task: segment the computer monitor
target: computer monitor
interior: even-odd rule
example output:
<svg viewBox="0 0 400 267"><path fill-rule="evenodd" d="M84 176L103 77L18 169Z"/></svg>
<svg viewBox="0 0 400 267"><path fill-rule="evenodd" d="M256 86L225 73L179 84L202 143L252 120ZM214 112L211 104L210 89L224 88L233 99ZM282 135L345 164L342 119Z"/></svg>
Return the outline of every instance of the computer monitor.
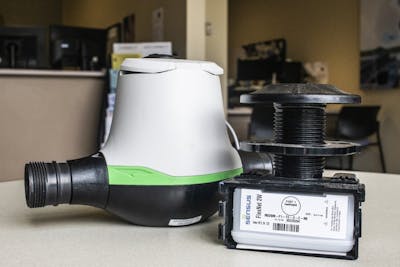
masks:
<svg viewBox="0 0 400 267"><path fill-rule="evenodd" d="M273 60L265 59L249 60L251 59L243 60L239 59L237 67L237 80L241 81L256 80L263 80L267 82L271 82L273 74L276 74L277 81L284 83L298 83L303 82L304 78L304 69L301 62L278 62Z"/></svg>
<svg viewBox="0 0 400 267"><path fill-rule="evenodd" d="M280 73L281 69L281 63L274 60L264 59L255 59L257 60L251 59L238 59L237 64L237 80L241 81L256 80L260 80L271 81L272 79L273 73Z"/></svg>
<svg viewBox="0 0 400 267"><path fill-rule="evenodd" d="M0 27L0 68L34 68L39 69L48 67L48 59L47 36L47 28L43 27Z"/></svg>
<svg viewBox="0 0 400 267"><path fill-rule="evenodd" d="M51 65L53 68L60 69L98 70L105 68L106 46L106 29L83 28L81 27L59 26L53 25L50 28Z"/></svg>

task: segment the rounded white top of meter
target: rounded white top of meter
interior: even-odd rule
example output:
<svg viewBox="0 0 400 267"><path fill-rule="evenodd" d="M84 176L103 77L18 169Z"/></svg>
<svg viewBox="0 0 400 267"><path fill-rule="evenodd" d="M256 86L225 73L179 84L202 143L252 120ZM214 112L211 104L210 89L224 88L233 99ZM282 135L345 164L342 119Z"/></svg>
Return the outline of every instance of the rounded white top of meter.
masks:
<svg viewBox="0 0 400 267"><path fill-rule="evenodd" d="M179 59L161 58L129 58L125 59L121 65L121 70L124 71L136 72L145 73L159 73L179 69L187 69L202 70L211 74L216 75L223 75L223 69L213 62L206 61L186 60Z"/></svg>
<svg viewBox="0 0 400 267"><path fill-rule="evenodd" d="M129 224L108 214L103 210L82 206L64 205L34 209L27 208L24 199L24 185L22 181L4 182L0 184L0 240L1 244L0 255L0 266L173 266L283 266L307 267L320 266L328 267L333 266L400 266L400 247L398 243L400 239L400 212L397 206L400 201L398 190L400 186L400 175L354 172L366 187L366 201L363 205L362 232L359 250L359 259L354 261L280 254L256 251L236 250L227 249L217 238L217 227L220 219L215 216L204 223L186 227L170 228L145 227ZM332 175L332 171L327 171L328 176Z"/></svg>

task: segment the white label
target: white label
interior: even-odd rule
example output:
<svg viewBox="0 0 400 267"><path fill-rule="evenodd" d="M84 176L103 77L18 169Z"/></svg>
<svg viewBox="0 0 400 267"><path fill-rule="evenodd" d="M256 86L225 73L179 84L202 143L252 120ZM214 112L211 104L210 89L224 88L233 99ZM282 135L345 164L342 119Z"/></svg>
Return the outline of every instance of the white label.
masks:
<svg viewBox="0 0 400 267"><path fill-rule="evenodd" d="M202 216L201 215L199 216L187 219L170 219L168 226L183 226L193 224L199 222L201 220Z"/></svg>
<svg viewBox="0 0 400 267"><path fill-rule="evenodd" d="M313 237L343 239L346 237L349 200L350 195L335 195L331 194L317 195L274 193L264 193L260 190L245 189L241 189L240 230L251 231Z"/></svg>

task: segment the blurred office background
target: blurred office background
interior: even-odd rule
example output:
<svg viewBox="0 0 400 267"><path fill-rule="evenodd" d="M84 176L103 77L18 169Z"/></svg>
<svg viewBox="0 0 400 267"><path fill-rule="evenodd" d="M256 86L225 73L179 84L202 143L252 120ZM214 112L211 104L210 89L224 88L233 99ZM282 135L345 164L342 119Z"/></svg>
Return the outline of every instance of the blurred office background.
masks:
<svg viewBox="0 0 400 267"><path fill-rule="evenodd" d="M352 159L331 159L327 167L367 171L400 173L400 145L397 141L400 131L400 113L396 55L397 48L399 8L397 1L372 1L350 0L325 1L311 0L297 1L283 0L38 0L0 0L0 114L0 181L23 178L23 165L27 161L67 160L96 152L104 141L108 116L115 92L113 77L119 68L112 63L122 59L124 54L113 50L112 43L139 43L168 42L172 55L182 58L214 61L226 70L221 83L227 119L233 126L242 140L256 137L270 138L271 110L257 110L238 104L239 94L254 90L270 83L308 81L332 84L348 92L362 95L363 102L359 111L342 109L339 105L329 106L327 133L331 140L337 138L354 140L363 144L363 152ZM379 40L370 47L363 47L364 38L378 36L382 29L390 28L381 47ZM143 52L129 51L129 55L144 56ZM370 23L364 26L365 16ZM397 20L383 19L397 16ZM32 55L25 51L38 51ZM21 31L21 27L32 30Z"/></svg>

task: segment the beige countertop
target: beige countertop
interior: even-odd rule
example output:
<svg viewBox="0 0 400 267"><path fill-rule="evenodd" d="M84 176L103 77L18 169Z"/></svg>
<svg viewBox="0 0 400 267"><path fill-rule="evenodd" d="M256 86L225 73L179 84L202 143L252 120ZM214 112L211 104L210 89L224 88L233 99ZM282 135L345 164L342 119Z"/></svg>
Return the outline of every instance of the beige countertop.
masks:
<svg viewBox="0 0 400 267"><path fill-rule="evenodd" d="M0 76L23 76L54 77L79 77L104 78L106 74L106 70L92 71L69 70L64 70L42 69L0 69Z"/></svg>
<svg viewBox="0 0 400 267"><path fill-rule="evenodd" d="M372 173L356 173L361 181L366 184L366 201L363 206L363 227L358 260L354 261L299 256L240 250L229 250L217 240L217 225L221 219L214 216L208 222L192 226L179 228L154 228L131 225L120 220L99 209L82 206L65 206L30 209L25 206L23 181L4 182L0 184L0 266L230 266L297 266L400 266L400 195L398 191L400 187L400 175L388 175Z"/></svg>

